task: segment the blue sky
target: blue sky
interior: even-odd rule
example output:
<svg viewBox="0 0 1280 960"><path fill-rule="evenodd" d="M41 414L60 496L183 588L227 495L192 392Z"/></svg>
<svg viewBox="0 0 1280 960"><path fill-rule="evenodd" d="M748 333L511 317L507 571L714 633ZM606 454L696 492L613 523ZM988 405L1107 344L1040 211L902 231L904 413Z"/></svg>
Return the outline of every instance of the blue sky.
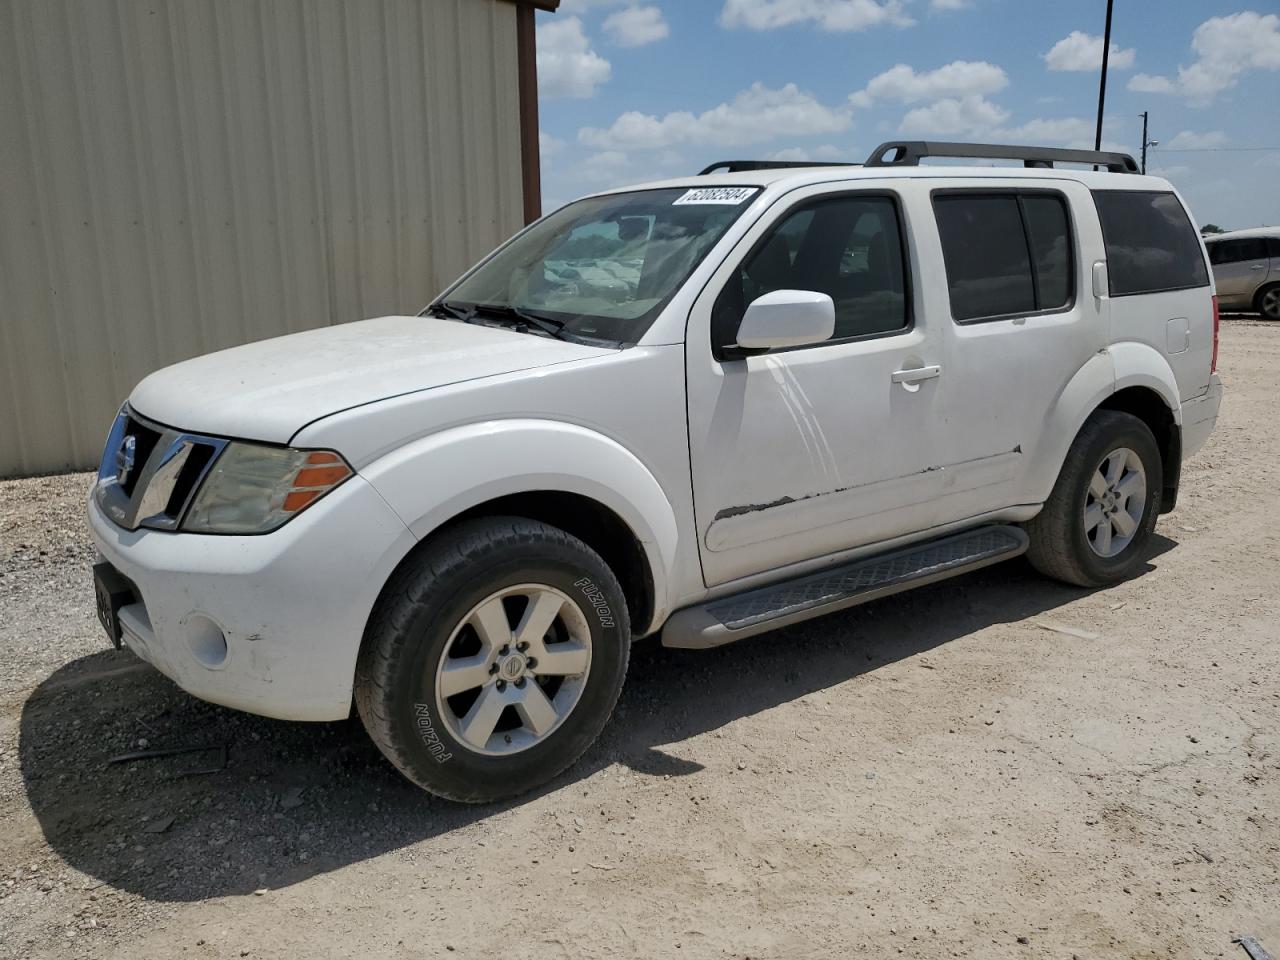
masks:
<svg viewBox="0 0 1280 960"><path fill-rule="evenodd" d="M751 157L863 160L876 143L902 137L1020 142L1092 148L1106 0L564 0L558 13L538 15L538 31L544 198L547 208L604 187L693 172L714 160ZM1168 177L1186 194L1198 219L1231 228L1280 223L1280 148L1280 137L1280 7L1275 0L1115 0L1104 146L1139 154L1142 110L1151 112L1150 170Z"/></svg>

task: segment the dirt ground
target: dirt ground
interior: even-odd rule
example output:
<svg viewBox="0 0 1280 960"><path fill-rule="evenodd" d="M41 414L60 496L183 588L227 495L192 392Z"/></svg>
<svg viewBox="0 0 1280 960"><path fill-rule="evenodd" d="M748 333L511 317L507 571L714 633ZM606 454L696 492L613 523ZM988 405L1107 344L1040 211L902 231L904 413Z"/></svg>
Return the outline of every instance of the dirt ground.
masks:
<svg viewBox="0 0 1280 960"><path fill-rule="evenodd" d="M88 474L2 483L0 496L0 958L703 957L1245 958L1232 936L1249 933L1280 955L1280 473L1280 328L1241 319L1224 324L1222 366L1228 389L1219 426L1207 449L1187 464L1178 511L1161 519L1150 565L1136 580L1094 593L1043 581L1019 561L704 654L639 647L617 715L602 740L576 767L538 795L494 808L460 808L415 792L374 751L356 721L315 726L265 720L202 704L127 653L109 650L92 614L91 551L80 515ZM225 744L225 769L214 752L109 766L108 758L134 748Z"/></svg>

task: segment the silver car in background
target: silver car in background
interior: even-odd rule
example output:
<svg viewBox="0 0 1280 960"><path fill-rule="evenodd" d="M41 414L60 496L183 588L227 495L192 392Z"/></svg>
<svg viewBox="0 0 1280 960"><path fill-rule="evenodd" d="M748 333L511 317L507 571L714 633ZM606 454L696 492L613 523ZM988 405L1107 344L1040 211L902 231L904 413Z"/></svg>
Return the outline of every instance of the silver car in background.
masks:
<svg viewBox="0 0 1280 960"><path fill-rule="evenodd" d="M1263 227L1228 232L1205 238L1214 275L1220 309L1224 311L1259 312L1267 319L1280 321L1280 227Z"/></svg>

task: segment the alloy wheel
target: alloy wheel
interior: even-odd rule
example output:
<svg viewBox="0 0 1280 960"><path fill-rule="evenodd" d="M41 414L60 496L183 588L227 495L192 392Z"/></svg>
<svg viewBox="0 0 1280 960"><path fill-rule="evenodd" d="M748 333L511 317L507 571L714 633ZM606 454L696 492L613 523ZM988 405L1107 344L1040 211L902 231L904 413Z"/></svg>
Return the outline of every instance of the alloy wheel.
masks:
<svg viewBox="0 0 1280 960"><path fill-rule="evenodd" d="M1104 558L1113 558L1129 546L1140 527L1146 507L1147 491L1146 471L1138 454L1127 447L1114 450L1107 454L1091 476L1083 513L1085 537L1094 553Z"/></svg>
<svg viewBox="0 0 1280 960"><path fill-rule="evenodd" d="M566 719L580 700L591 665L591 637L586 618L576 601L549 585L526 583L495 591L470 610L455 627L437 667L434 685L437 710L453 737L464 747L485 755L507 755L527 750L551 735Z"/></svg>

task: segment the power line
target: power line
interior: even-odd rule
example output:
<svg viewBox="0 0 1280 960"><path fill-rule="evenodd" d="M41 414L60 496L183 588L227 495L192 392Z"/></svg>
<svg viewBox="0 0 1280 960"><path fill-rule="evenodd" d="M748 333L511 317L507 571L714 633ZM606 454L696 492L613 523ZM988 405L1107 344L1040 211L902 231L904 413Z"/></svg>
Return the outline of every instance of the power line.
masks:
<svg viewBox="0 0 1280 960"><path fill-rule="evenodd" d="M1208 148L1173 148L1159 147L1160 153L1227 152L1267 152L1280 151L1280 145L1270 147L1230 147Z"/></svg>

